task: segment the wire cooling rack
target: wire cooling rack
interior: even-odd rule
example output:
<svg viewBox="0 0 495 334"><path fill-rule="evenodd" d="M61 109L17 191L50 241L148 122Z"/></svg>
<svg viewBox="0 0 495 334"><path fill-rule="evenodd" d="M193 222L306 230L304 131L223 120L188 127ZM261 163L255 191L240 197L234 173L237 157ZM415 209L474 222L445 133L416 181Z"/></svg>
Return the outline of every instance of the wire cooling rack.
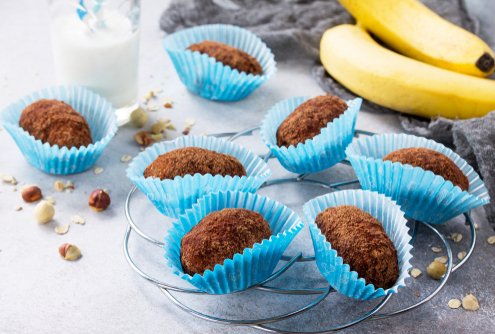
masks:
<svg viewBox="0 0 495 334"><path fill-rule="evenodd" d="M152 238L145 233L137 226L132 218L130 210L130 203L137 188L135 185L129 192L125 204L125 212L129 225L125 233L124 242L124 254L130 266L144 279L157 286L172 303L183 310L201 319L230 326L247 326L271 333L316 333L320 334L336 332L358 324L364 321L378 320L400 315L412 310L426 303L436 296L446 284L452 272L458 270L470 258L476 243L476 236L474 223L468 213L463 213L470 227L471 235L471 242L469 250L463 260L453 267L452 258L452 252L449 244L442 234L433 226L419 221L413 221L412 227L410 231L412 238L410 242L412 246L416 240L419 223L425 225L430 231L441 239L445 246L448 258L447 271L441 279L438 286L428 295L419 301L407 307L387 313L378 313L391 298L392 294L385 295L381 301L363 316L345 324L335 327L314 331L290 331L277 329L266 325L271 323L278 322L310 310L322 301L331 293L336 292L332 287L308 289L289 289L274 287L267 284L282 275L291 267L299 262L315 261L315 256L303 256L301 252L294 256L283 255L281 261L288 262L265 280L248 288L234 293L254 289L270 293L297 295L319 295L314 300L302 307L277 316L257 319L237 320L219 318L199 312L183 304L179 299L172 295L171 291L175 292L193 294L208 294L195 288L183 288L160 281L148 275L135 265L129 254L128 242L132 230L147 241L163 249L164 242ZM359 179L329 184L307 178L312 174L301 174L294 178L290 178L266 181L261 188L279 185L285 183L295 183L312 185L334 191L341 191L340 187L359 183ZM237 133L224 133L212 135L218 137L229 137L228 140L232 141L242 136L251 135L261 127L253 127ZM375 135L373 133L355 129L355 137ZM273 157L270 151L263 158L266 162ZM339 163L350 165L348 159Z"/></svg>

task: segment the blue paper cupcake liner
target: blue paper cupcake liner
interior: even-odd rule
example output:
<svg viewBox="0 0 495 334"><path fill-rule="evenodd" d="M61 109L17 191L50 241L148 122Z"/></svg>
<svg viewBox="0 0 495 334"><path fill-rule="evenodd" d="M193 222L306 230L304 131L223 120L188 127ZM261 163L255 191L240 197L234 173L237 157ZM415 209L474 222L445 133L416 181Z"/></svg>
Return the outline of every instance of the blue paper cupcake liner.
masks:
<svg viewBox="0 0 495 334"><path fill-rule="evenodd" d="M269 79L274 76L277 69L273 53L259 37L247 30L233 25L212 24L194 27L182 30L169 35L163 39L163 46L168 53L175 67L180 79L189 90L207 99L226 101L237 101L247 96L258 87ZM263 70L262 75L246 74L223 64L212 57L197 51L193 52L186 49L191 45L206 40L215 41L229 45L242 50L257 59Z"/></svg>
<svg viewBox="0 0 495 334"><path fill-rule="evenodd" d="M226 191L210 194L201 198L198 202L174 223L174 227L168 230L169 234L165 239L165 258L175 274L186 280L202 291L214 294L224 294L242 290L263 281L271 275L285 250L304 225L302 221L294 212L283 205L271 199L251 193ZM261 244L256 243L253 247L244 249L242 254L238 253L231 259L226 259L222 265L217 264L212 271L207 269L203 275L196 274L192 276L184 273L181 266L180 257L181 239L187 233L205 217L211 212L220 211L225 208L243 208L260 213L270 225L272 233L270 239L263 240Z"/></svg>
<svg viewBox="0 0 495 334"><path fill-rule="evenodd" d="M276 134L279 126L296 108L304 102L312 98L308 96L285 99L278 103L268 111L268 113L263 119L260 133L263 141L277 158L284 168L295 173L314 173L331 167L346 158L345 149L351 142L353 138L356 119L363 99L357 98L353 100L347 101L348 109L338 118L328 123L326 127L322 129L320 134L297 145L297 148L292 145L288 148L284 146L280 148L277 144Z"/></svg>
<svg viewBox="0 0 495 334"><path fill-rule="evenodd" d="M6 107L0 115L0 122L14 139L27 161L37 168L48 173L65 175L82 172L92 167L116 132L118 127L114 108L105 99L85 88L77 86L55 86L38 91L28 95ZM41 140L37 140L25 130L19 126L20 117L25 107L41 99L55 99L69 104L87 120L94 143L87 147L73 148L52 146L48 143L43 144Z"/></svg>
<svg viewBox="0 0 495 334"><path fill-rule="evenodd" d="M443 145L421 137L403 134L385 134L361 139L348 146L346 153L358 177L363 189L367 189L381 193L395 200L408 217L432 224L441 224L463 213L482 205L488 204L490 199L486 188L479 176L467 162L454 152ZM383 157L394 150L410 147L425 147L444 154L454 162L468 178L470 186L469 191L463 191L457 186L453 186L452 181L447 181L442 177L434 174L430 171L425 171L419 167L414 168L410 165L404 165L398 162L382 161Z"/></svg>
<svg viewBox="0 0 495 334"><path fill-rule="evenodd" d="M362 300L371 300L392 293L397 293L399 288L405 286L405 279L409 277L408 271L411 267L409 262L412 257L410 253L413 247L409 243L411 239L409 235L404 214L395 202L381 194L374 192L359 190L345 190L318 197L304 204L303 209L310 231L314 247L317 267L333 288L349 297ZM382 288L376 289L373 284L366 284L365 278L358 278L357 272L351 271L348 264L344 264L343 260L331 246L315 223L316 216L329 207L335 207L341 205L353 205L372 215L380 222L396 248L399 265L399 277L393 287L386 290Z"/></svg>
<svg viewBox="0 0 495 334"><path fill-rule="evenodd" d="M199 198L209 193L230 190L236 190L254 193L271 176L271 171L266 163L257 155L245 148L229 141L209 136L184 136L171 141L157 143L150 147L133 159L127 170L127 176L152 202L157 209L166 216L177 218L196 203ZM198 174L182 177L178 176L171 180L165 180L149 177L145 179L143 175L146 167L154 161L158 156L182 147L198 147L230 155L238 159L245 169L247 175L242 177L237 176L205 175Z"/></svg>

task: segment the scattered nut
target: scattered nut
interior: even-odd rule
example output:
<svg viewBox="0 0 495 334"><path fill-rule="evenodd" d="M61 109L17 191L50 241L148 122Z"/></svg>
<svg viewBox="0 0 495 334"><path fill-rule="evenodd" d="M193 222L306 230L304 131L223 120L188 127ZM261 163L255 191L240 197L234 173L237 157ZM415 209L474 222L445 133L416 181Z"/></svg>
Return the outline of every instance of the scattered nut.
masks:
<svg viewBox="0 0 495 334"><path fill-rule="evenodd" d="M458 259L462 261L465 257L467 254L467 253L463 251L463 252L458 253Z"/></svg>
<svg viewBox="0 0 495 334"><path fill-rule="evenodd" d="M17 206L15 208L14 207L15 211L19 211L23 209L22 208L21 206Z"/></svg>
<svg viewBox="0 0 495 334"><path fill-rule="evenodd" d="M462 239L462 234L458 233L454 233L450 236L450 240L451 238L455 243L456 241L456 243L461 241Z"/></svg>
<svg viewBox="0 0 495 334"><path fill-rule="evenodd" d="M475 311L479 309L479 305L477 300L476 297L471 294L467 294L462 300L462 305L464 309L469 310Z"/></svg>
<svg viewBox="0 0 495 334"><path fill-rule="evenodd" d="M17 183L15 180L15 179L12 175L5 173L1 174L0 173L0 177L4 182L8 183L11 183L15 185ZM14 183L15 181L16 183Z"/></svg>
<svg viewBox="0 0 495 334"><path fill-rule="evenodd" d="M79 248L77 246L66 243L59 247L59 252L62 257L66 260L72 261L75 260L79 259L81 256L81 252Z"/></svg>
<svg viewBox="0 0 495 334"><path fill-rule="evenodd" d="M432 247L432 251L436 253L439 253L443 251L441 249L436 247Z"/></svg>
<svg viewBox="0 0 495 334"><path fill-rule="evenodd" d="M164 103L166 104L167 103L172 104L173 102L173 100L169 97L165 97Z"/></svg>
<svg viewBox="0 0 495 334"><path fill-rule="evenodd" d="M94 174L95 174L97 175L102 173L104 170L102 167L97 167L96 169L95 167Z"/></svg>
<svg viewBox="0 0 495 334"><path fill-rule="evenodd" d="M84 225L85 223L84 219L80 216L76 215L72 216L71 217L71 221L77 224L79 224Z"/></svg>
<svg viewBox="0 0 495 334"><path fill-rule="evenodd" d="M151 137L152 137L154 141L159 141L163 139L163 135L161 134L152 134Z"/></svg>
<svg viewBox="0 0 495 334"><path fill-rule="evenodd" d="M42 197L42 193L39 187L35 186L33 186L23 190L22 195L23 200L28 203L34 202L40 200Z"/></svg>
<svg viewBox="0 0 495 334"><path fill-rule="evenodd" d="M184 131L181 133L184 135L188 135L190 131L190 128L186 127Z"/></svg>
<svg viewBox="0 0 495 334"><path fill-rule="evenodd" d="M55 212L55 210L52 204L47 201L43 200L36 205L36 206L34 210L34 218L40 223L46 223L52 220L54 216Z"/></svg>
<svg viewBox="0 0 495 334"><path fill-rule="evenodd" d="M72 193L71 192L71 189L67 189L64 191L68 194Z"/></svg>
<svg viewBox="0 0 495 334"><path fill-rule="evenodd" d="M50 204L54 205L55 203L55 202L52 196L46 196L46 199Z"/></svg>
<svg viewBox="0 0 495 334"><path fill-rule="evenodd" d="M433 261L427 268L427 271L428 275L434 279L439 279L445 274L447 270L446 266L442 263L437 261Z"/></svg>
<svg viewBox="0 0 495 334"><path fill-rule="evenodd" d="M175 132L176 129L174 125L172 124L168 124L166 127L167 130L174 130Z"/></svg>
<svg viewBox="0 0 495 334"><path fill-rule="evenodd" d="M475 230L479 230L479 227L477 223L474 223Z"/></svg>
<svg viewBox="0 0 495 334"><path fill-rule="evenodd" d="M423 273L418 269L415 268L411 270L410 274L415 278L416 278Z"/></svg>
<svg viewBox="0 0 495 334"><path fill-rule="evenodd" d="M65 223L67 224L57 226L55 229L55 232L58 234L62 235L67 233L69 229L69 223Z"/></svg>
<svg viewBox="0 0 495 334"><path fill-rule="evenodd" d="M68 180L65 185L65 188L72 188L72 189L74 188L72 182L69 180Z"/></svg>
<svg viewBox="0 0 495 334"><path fill-rule="evenodd" d="M110 205L111 201L109 195L106 193L101 189L96 189L98 190L93 191L89 197L89 206L96 211L100 211L104 210Z"/></svg>
<svg viewBox="0 0 495 334"><path fill-rule="evenodd" d="M130 155L124 155L121 159L122 162L127 162L131 160L132 158L132 156Z"/></svg>
<svg viewBox="0 0 495 334"><path fill-rule="evenodd" d="M192 127L195 123L195 122L194 118L189 118L187 119L186 120L186 127Z"/></svg>
<svg viewBox="0 0 495 334"><path fill-rule="evenodd" d="M148 106L147 109L149 111L157 111L161 108L160 107L159 105L150 105L152 106Z"/></svg>
<svg viewBox="0 0 495 334"><path fill-rule="evenodd" d="M166 108L172 108L172 104L170 103L165 103L164 106Z"/></svg>
<svg viewBox="0 0 495 334"><path fill-rule="evenodd" d="M420 297L419 293L417 292L419 291L415 291L414 294L416 297Z"/></svg>
<svg viewBox="0 0 495 334"><path fill-rule="evenodd" d="M14 187L12 188L13 192L16 192L18 190L16 189L18 188Z"/></svg>
<svg viewBox="0 0 495 334"><path fill-rule="evenodd" d="M166 129L166 124L164 123L156 123L151 126L151 132L154 134L159 134L165 131Z"/></svg>
<svg viewBox="0 0 495 334"><path fill-rule="evenodd" d="M447 256L444 256L440 257L435 258L434 262L435 261L436 261L440 262L444 264L446 264L448 260L448 257Z"/></svg>
<svg viewBox="0 0 495 334"><path fill-rule="evenodd" d="M130 118L130 122L137 127L142 127L148 122L149 118L149 113L145 110L141 108L138 108L131 113Z"/></svg>
<svg viewBox="0 0 495 334"><path fill-rule="evenodd" d="M138 144L145 146L147 146L154 142L152 136L151 138L151 133L148 131L143 131L136 133L134 136L134 138Z"/></svg>
<svg viewBox="0 0 495 334"><path fill-rule="evenodd" d="M171 122L171 120L167 118L161 117L156 120L161 123L165 123L166 124Z"/></svg>
<svg viewBox="0 0 495 334"><path fill-rule="evenodd" d="M495 236L492 236L488 238L487 241L489 244L494 244L495 242Z"/></svg>
<svg viewBox="0 0 495 334"><path fill-rule="evenodd" d="M63 182L61 181L56 181L54 185L55 189L60 192L62 192L65 188L65 186Z"/></svg>
<svg viewBox="0 0 495 334"><path fill-rule="evenodd" d="M449 307L453 309L456 309L460 307L461 306L461 302L457 299L451 299L448 304Z"/></svg>

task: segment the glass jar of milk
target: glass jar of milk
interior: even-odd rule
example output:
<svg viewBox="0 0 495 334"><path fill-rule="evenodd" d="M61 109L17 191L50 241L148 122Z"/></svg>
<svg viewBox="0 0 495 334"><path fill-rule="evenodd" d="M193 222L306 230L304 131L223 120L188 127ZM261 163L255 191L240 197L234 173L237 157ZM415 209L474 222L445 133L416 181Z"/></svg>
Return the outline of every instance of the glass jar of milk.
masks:
<svg viewBox="0 0 495 334"><path fill-rule="evenodd" d="M51 36L57 83L61 85L77 85L86 87L111 102L117 110L119 125L127 122L130 112L137 108L138 86L139 28L140 6L140 0L50 0L51 22Z"/></svg>

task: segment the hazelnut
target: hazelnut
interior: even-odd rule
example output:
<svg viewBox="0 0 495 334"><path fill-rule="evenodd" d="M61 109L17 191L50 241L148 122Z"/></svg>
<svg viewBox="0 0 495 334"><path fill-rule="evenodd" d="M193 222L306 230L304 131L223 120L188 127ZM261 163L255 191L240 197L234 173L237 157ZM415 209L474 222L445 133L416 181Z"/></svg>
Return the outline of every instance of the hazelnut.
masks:
<svg viewBox="0 0 495 334"><path fill-rule="evenodd" d="M54 186L57 191L62 192L65 188L65 184L61 181L60 180L55 182Z"/></svg>
<svg viewBox="0 0 495 334"><path fill-rule="evenodd" d="M37 201L41 199L42 197L42 193L39 187L35 186L30 187L26 188L25 188L22 193L22 197L25 202L29 203Z"/></svg>
<svg viewBox="0 0 495 334"><path fill-rule="evenodd" d="M149 118L149 113L145 110L141 108L138 108L131 113L130 118L130 122L137 127L142 127L148 122Z"/></svg>
<svg viewBox="0 0 495 334"><path fill-rule="evenodd" d="M427 271L428 275L434 279L438 280L439 279L445 274L447 270L446 266L442 263L438 261L434 261L427 267Z"/></svg>
<svg viewBox="0 0 495 334"><path fill-rule="evenodd" d="M59 247L59 252L62 257L66 260L72 261L75 260L79 259L81 256L81 252L79 248L77 246L69 244L70 243L65 243Z"/></svg>
<svg viewBox="0 0 495 334"><path fill-rule="evenodd" d="M154 141L152 137L151 138L151 133L148 131L143 131L136 133L134 136L134 138L138 144L145 146L151 145L150 144Z"/></svg>
<svg viewBox="0 0 495 334"><path fill-rule="evenodd" d="M470 294L467 294L462 300L462 305L464 309L469 310L475 311L479 309L479 305L477 299L474 295Z"/></svg>
<svg viewBox="0 0 495 334"><path fill-rule="evenodd" d="M104 210L110 205L111 201L109 195L101 189L96 189L98 190L93 191L89 197L89 206L96 211L100 211Z"/></svg>
<svg viewBox="0 0 495 334"><path fill-rule="evenodd" d="M154 134L159 134L165 131L166 128L166 124L164 123L156 123L151 126L151 132Z"/></svg>
<svg viewBox="0 0 495 334"><path fill-rule="evenodd" d="M45 200L41 200L36 206L34 210L34 218L40 223L46 223L52 220L54 216L55 212L55 210L52 204Z"/></svg>

